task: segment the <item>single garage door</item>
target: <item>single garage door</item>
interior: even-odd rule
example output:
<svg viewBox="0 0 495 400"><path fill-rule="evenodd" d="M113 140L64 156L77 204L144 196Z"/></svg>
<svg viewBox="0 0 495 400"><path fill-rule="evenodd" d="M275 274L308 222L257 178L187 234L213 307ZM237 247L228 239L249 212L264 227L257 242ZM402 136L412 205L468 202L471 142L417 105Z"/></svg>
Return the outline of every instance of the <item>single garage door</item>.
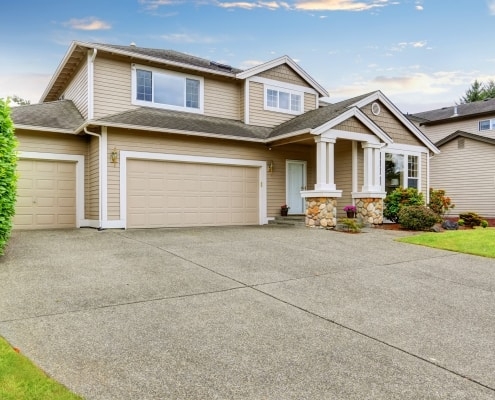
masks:
<svg viewBox="0 0 495 400"><path fill-rule="evenodd" d="M128 160L127 169L127 228L202 226L239 225L259 224L258 168L250 167L159 161L143 160Z"/></svg>
<svg viewBox="0 0 495 400"><path fill-rule="evenodd" d="M17 187L17 193L16 214L14 218L14 229L37 229L70 228L76 227L76 162L71 162L36 160L18 160L18 171L19 175Z"/></svg>

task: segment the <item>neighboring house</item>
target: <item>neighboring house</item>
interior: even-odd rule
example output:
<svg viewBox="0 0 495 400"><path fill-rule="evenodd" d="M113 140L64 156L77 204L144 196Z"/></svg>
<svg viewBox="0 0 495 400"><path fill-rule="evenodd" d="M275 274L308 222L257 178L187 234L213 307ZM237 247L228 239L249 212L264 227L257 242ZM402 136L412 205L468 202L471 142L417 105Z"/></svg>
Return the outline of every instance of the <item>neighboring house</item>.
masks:
<svg viewBox="0 0 495 400"><path fill-rule="evenodd" d="M471 211L476 212L486 218L495 218L495 98L483 101L463 104L419 113L408 116L435 144L442 152L431 159L431 176L430 187L438 189L444 189L456 207L448 215L457 215L461 213Z"/></svg>
<svg viewBox="0 0 495 400"><path fill-rule="evenodd" d="M379 91L320 108L319 99L328 96L327 91L289 57L284 56L244 71L178 52L127 46L73 42L44 92L40 104L12 108L12 114L19 143L19 180L17 214L14 221L16 229L79 227L112 228L134 228L263 224L280 214L280 205L289 204L291 214L307 214L306 221L309 226L334 226L345 204L355 203L367 222L381 223L385 192L398 185L416 187L427 193L429 156L439 150Z"/></svg>

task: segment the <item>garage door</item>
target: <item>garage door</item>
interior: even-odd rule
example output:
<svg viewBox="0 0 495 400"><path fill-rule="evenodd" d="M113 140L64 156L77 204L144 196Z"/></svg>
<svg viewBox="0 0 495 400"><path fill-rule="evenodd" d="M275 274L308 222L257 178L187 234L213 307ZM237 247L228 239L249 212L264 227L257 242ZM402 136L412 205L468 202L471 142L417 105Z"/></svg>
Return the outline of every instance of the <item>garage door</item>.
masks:
<svg viewBox="0 0 495 400"><path fill-rule="evenodd" d="M129 160L127 168L127 228L164 227L237 225L259 224L258 168L248 167L142 160Z"/></svg>
<svg viewBox="0 0 495 400"><path fill-rule="evenodd" d="M16 214L14 218L14 229L37 229L72 228L76 226L76 163L72 162L37 160L18 160L18 176Z"/></svg>

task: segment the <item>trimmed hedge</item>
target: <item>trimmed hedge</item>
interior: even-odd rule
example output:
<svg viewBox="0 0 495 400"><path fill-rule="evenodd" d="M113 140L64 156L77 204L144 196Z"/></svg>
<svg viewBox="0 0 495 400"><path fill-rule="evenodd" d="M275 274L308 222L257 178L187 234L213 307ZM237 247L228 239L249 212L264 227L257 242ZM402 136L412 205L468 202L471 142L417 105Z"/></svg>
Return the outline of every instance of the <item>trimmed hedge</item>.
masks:
<svg viewBox="0 0 495 400"><path fill-rule="evenodd" d="M420 206L411 206L405 207L400 210L398 215L401 226L407 229L412 230L422 231L431 229L435 224L438 220L438 215L428 207L422 205Z"/></svg>
<svg viewBox="0 0 495 400"><path fill-rule="evenodd" d="M423 194L419 192L414 188L397 188L392 192L388 194L384 201L384 211L383 213L384 217L394 222L401 222L399 215L400 210L404 207L424 205Z"/></svg>
<svg viewBox="0 0 495 400"><path fill-rule="evenodd" d="M17 160L16 150L17 142L14 135L14 128L10 113L10 108L7 100L0 99L0 255L4 253L4 249L10 236L12 225L12 219L15 213L17 174L16 176Z"/></svg>

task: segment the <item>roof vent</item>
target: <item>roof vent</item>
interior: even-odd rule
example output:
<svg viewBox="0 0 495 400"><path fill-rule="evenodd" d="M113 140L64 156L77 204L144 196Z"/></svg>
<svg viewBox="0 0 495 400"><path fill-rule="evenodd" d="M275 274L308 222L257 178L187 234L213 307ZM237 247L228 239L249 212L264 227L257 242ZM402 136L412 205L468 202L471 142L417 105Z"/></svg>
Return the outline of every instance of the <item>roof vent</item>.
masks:
<svg viewBox="0 0 495 400"><path fill-rule="evenodd" d="M132 47L136 47L136 44L133 42L131 42L129 46Z"/></svg>
<svg viewBox="0 0 495 400"><path fill-rule="evenodd" d="M459 115L458 113L458 109L457 106L458 105L454 106L454 114L451 116L455 117Z"/></svg>

